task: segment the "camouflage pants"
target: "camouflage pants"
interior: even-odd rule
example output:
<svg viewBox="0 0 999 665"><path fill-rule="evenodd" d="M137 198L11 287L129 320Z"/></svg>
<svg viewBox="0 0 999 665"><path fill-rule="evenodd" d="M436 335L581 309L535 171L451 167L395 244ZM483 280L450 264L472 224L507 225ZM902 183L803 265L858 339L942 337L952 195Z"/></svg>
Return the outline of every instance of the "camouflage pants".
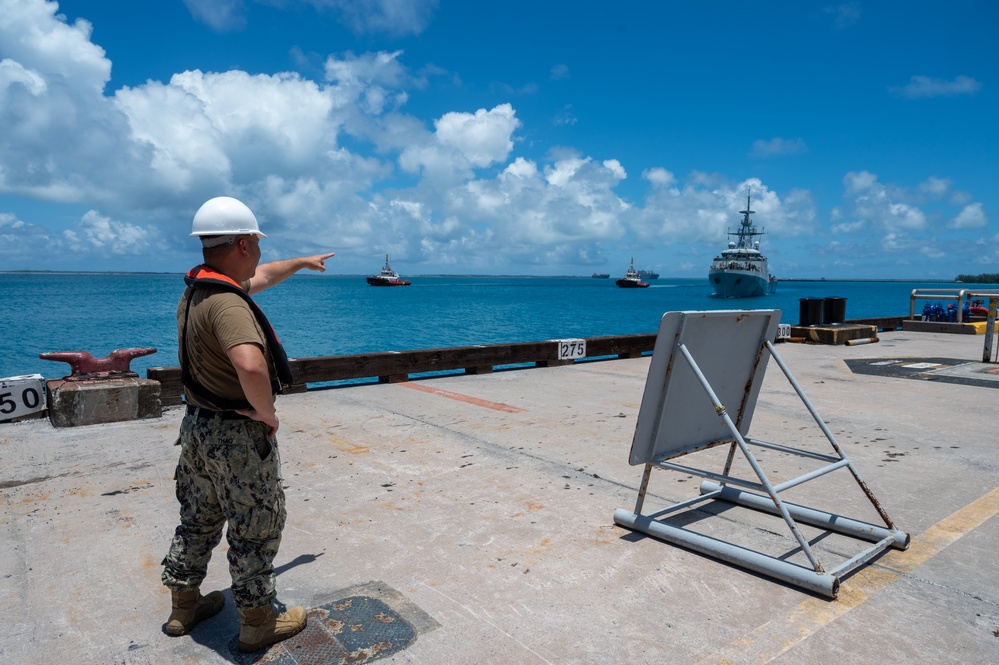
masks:
<svg viewBox="0 0 999 665"><path fill-rule="evenodd" d="M205 577L212 551L221 539L223 526L227 524L228 557L234 602L238 609L251 609L271 602L275 597L273 561L277 553L286 517L285 500L280 478L280 462L276 439L267 436L267 425L250 420L199 419L187 414L183 419L180 430L181 455L176 471L176 494L180 504L180 521L163 564L162 582L169 588L179 590L198 588Z"/></svg>

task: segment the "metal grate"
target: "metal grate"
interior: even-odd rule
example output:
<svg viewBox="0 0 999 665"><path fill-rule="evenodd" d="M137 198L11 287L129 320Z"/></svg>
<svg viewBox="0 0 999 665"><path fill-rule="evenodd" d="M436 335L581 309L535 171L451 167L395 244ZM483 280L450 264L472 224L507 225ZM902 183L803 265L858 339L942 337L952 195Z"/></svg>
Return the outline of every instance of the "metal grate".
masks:
<svg viewBox="0 0 999 665"><path fill-rule="evenodd" d="M308 626L300 634L256 653L244 654L239 652L236 637L230 643L230 651L236 662L242 665L256 664L279 665L341 665L371 662L404 650L416 640L417 633L414 627L382 601L368 596L352 596L308 610Z"/></svg>

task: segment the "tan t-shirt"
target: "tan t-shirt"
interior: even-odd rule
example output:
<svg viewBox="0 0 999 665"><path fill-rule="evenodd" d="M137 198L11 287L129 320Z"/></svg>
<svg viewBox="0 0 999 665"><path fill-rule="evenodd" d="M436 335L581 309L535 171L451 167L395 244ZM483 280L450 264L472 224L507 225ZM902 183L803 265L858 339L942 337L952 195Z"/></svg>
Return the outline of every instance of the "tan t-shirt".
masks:
<svg viewBox="0 0 999 665"><path fill-rule="evenodd" d="M187 331L187 363L192 377L214 394L233 400L246 400L236 371L227 354L228 350L240 344L251 343L258 345L264 353L273 380L276 375L264 333L248 304L237 294L213 287L192 289L188 287L178 306L177 313L179 345L183 343L187 297L191 295L190 326ZM187 404L214 410L225 410L219 405L213 404L185 390ZM242 283L243 289L248 289L249 281Z"/></svg>

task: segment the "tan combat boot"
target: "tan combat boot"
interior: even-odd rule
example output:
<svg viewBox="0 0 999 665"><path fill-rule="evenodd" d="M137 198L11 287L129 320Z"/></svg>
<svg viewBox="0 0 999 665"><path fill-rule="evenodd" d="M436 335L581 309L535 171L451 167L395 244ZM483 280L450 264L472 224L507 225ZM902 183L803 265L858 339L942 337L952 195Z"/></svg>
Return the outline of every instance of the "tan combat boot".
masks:
<svg viewBox="0 0 999 665"><path fill-rule="evenodd" d="M185 635L201 621L209 618L220 612L224 605L225 600L222 591L214 591L205 596L201 596L199 588L185 591L171 590L172 598L172 610L165 627L166 633L173 636Z"/></svg>
<svg viewBox="0 0 999 665"><path fill-rule="evenodd" d="M302 607L296 606L279 615L275 615L273 605L269 604L248 610L239 610L241 617L241 623L238 644L240 650L244 652L253 652L296 635L306 627L307 621L307 613Z"/></svg>

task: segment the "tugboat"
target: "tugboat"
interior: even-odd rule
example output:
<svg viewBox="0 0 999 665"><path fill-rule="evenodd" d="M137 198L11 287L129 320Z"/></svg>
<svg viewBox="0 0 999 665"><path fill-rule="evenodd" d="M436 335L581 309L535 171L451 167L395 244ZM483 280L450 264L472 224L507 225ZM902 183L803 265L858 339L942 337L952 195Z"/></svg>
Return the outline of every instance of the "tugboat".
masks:
<svg viewBox="0 0 999 665"><path fill-rule="evenodd" d="M715 257L709 269L708 280L717 297L732 298L771 295L776 292L777 279L769 274L768 261L760 251L760 243L755 238L764 234L763 230L758 231L748 217L755 212L750 209L751 198L748 192L746 210L739 213L745 215L737 232L728 232L728 235L737 237L737 241L730 241L727 249L722 251L720 255Z"/></svg>
<svg viewBox="0 0 999 665"><path fill-rule="evenodd" d="M647 288L650 283L643 281L634 267L634 259L632 258L630 266L624 278L616 280L616 286L623 288Z"/></svg>
<svg viewBox="0 0 999 665"><path fill-rule="evenodd" d="M385 264L378 275L370 276L366 278L367 283L372 286L407 286L411 284L410 280L402 279L399 276L390 266L389 261L389 257L386 253Z"/></svg>

